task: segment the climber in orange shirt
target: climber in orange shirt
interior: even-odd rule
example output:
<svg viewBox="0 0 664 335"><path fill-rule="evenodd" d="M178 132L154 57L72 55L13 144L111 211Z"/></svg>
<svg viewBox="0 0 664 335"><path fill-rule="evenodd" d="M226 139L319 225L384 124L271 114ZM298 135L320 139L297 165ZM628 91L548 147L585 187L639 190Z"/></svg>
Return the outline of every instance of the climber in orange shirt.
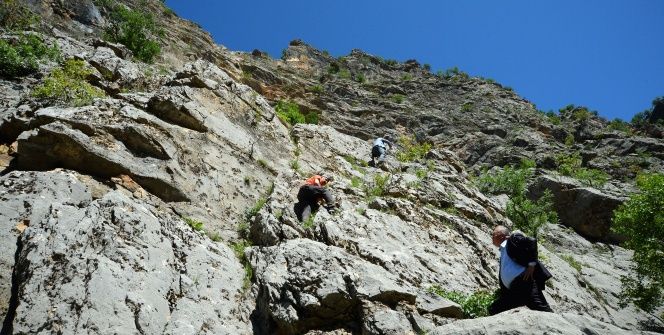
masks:
<svg viewBox="0 0 664 335"><path fill-rule="evenodd" d="M334 180L332 176L314 175L306 180L304 185L300 187L297 197L299 202L295 205L295 211L300 221L306 221L312 213L316 211L323 205L329 212L334 213L336 206L335 199L334 197L326 186Z"/></svg>

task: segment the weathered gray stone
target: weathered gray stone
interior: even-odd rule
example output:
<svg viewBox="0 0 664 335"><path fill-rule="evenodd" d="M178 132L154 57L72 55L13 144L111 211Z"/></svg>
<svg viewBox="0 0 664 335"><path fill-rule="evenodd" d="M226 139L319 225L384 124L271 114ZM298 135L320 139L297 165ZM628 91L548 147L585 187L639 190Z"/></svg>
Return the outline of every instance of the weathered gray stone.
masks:
<svg viewBox="0 0 664 335"><path fill-rule="evenodd" d="M559 176L549 176L545 175L537 178L529 187L529 196L535 198L541 197L546 189L551 191L554 198L554 205L560 221L564 225L574 228L578 233L592 240L616 242L621 241L620 237L611 232L610 228L613 212L624 200L604 193L594 188L582 187L578 182L571 178Z"/></svg>
<svg viewBox="0 0 664 335"><path fill-rule="evenodd" d="M463 317L463 311L459 305L434 293L426 293L417 296L417 308L420 313L430 313L444 317L461 318Z"/></svg>
<svg viewBox="0 0 664 335"><path fill-rule="evenodd" d="M262 331L282 333L299 332L330 327L350 327L362 321L358 309L362 300L375 301L390 305L403 301L414 303L416 297L413 287L400 281L397 277L378 266L346 253L341 249L306 239L295 239L270 247L251 248L248 254L259 288L257 307L262 321ZM268 325L274 323L274 329Z"/></svg>
<svg viewBox="0 0 664 335"><path fill-rule="evenodd" d="M479 319L458 321L434 329L429 334L436 335L453 334L457 335L504 334L559 334L572 335L605 334L619 335L626 334L656 334L649 332L631 331L606 323L598 321L586 316L582 316L569 313L558 314L541 312L524 309L516 309L493 316Z"/></svg>
<svg viewBox="0 0 664 335"><path fill-rule="evenodd" d="M1 214L8 233L14 228L15 233L2 234L10 239L17 236L17 242L2 245L16 247L9 323L16 334L46 331L68 333L149 333L190 334L203 332L233 334L250 332L237 308L241 304L242 278L233 274L242 272L241 265L227 246L212 242L186 225L180 218L160 209L163 204L153 205L116 191L109 192L94 201L90 189L75 173L59 171L38 173L12 172L0 180L2 196L24 194L12 201L4 201ZM3 260L2 272L4 277L12 260ZM6 257L15 254L7 250ZM84 179L87 184L96 182Z"/></svg>

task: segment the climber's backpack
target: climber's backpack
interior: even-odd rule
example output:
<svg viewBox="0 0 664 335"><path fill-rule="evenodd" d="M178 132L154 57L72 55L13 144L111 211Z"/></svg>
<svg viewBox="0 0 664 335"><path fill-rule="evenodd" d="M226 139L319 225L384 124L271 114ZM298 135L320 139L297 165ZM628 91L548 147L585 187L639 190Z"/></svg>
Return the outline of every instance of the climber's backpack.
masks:
<svg viewBox="0 0 664 335"><path fill-rule="evenodd" d="M516 231L515 233L511 234L507 241L506 250L509 257L522 266L528 266L528 262L538 261L537 240L531 237L528 237Z"/></svg>

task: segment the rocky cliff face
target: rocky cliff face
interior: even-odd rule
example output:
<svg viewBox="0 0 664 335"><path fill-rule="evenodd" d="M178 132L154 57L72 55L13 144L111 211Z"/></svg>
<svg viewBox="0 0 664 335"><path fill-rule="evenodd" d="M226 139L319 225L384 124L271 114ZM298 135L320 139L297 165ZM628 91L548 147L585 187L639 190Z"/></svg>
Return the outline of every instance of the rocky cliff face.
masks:
<svg viewBox="0 0 664 335"><path fill-rule="evenodd" d="M339 60L296 40L278 61L259 53L237 53L215 45L204 31L172 14L158 1L124 3L135 8L140 5L158 15L158 24L169 27L164 36L164 50L155 65L135 61L123 46L98 39L109 18L101 2L78 0L65 3L32 1L28 5L43 18L38 34L61 50L63 58L81 59L94 70L87 80L107 94L81 107L40 102L29 93L56 64L44 63L36 75L0 80L0 149L0 216L2 247L0 270L0 308L4 321L2 333L276 334L365 334L602 333L617 334L662 331L664 325L658 315L620 304L620 277L629 272L631 252L614 244L608 230L611 211L628 196L632 176L625 162L640 159L641 168L661 172L664 150L661 138L628 135L607 129L605 122L593 116L581 121L570 117L557 126L536 111L533 105L497 84L459 74L447 77L434 76L415 62L392 63L356 50ZM492 226L511 223L504 214L504 201L481 193L470 180L480 168L517 162L523 157L535 158L539 169L529 191L553 190L561 221L574 230L550 223L541 233L541 256L555 277L545 291L556 315L519 310L488 318L464 320L461 306L428 291L434 285L449 291L469 293L497 288L497 252L489 240ZM318 171L331 172L337 179L332 188L341 205L339 213L320 211L311 222L299 223L292 208L303 178ZM425 158L405 163L390 160L384 169L366 166L372 137L385 135L414 135L435 145ZM554 174L554 154L580 150L585 166L603 169L614 178L600 190ZM275 116L274 102L284 99L295 101L303 111L319 113L321 125L286 125ZM564 143L570 133L576 139L571 148Z"/></svg>

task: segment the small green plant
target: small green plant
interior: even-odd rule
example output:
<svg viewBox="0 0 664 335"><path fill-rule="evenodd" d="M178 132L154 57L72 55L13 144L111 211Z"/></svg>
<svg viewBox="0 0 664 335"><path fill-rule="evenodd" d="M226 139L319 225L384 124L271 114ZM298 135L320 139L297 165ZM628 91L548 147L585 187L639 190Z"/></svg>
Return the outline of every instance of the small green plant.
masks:
<svg viewBox="0 0 664 335"><path fill-rule="evenodd" d="M0 76L5 77L15 77L22 76L34 73L39 69L39 63L47 59L55 60L59 58L60 54L57 47L48 47L40 37L32 34L20 34L15 44L4 40L0 40Z"/></svg>
<svg viewBox="0 0 664 335"><path fill-rule="evenodd" d="M305 220L303 221L302 225L304 229L311 229L314 227L314 223L316 214L315 212L312 212L309 217Z"/></svg>
<svg viewBox="0 0 664 335"><path fill-rule="evenodd" d="M564 141L565 145L569 147L573 146L575 142L575 138L574 138L573 134L568 134L565 139Z"/></svg>
<svg viewBox="0 0 664 335"><path fill-rule="evenodd" d="M394 59L387 59L386 61L385 59L385 64L389 66L396 66L398 63L398 61Z"/></svg>
<svg viewBox="0 0 664 335"><path fill-rule="evenodd" d="M161 52L161 47L158 39L163 33L162 29L158 27L151 13L138 10L133 10L123 5L112 5L110 9L110 24L105 33L105 38L113 42L120 43L124 45L131 50L136 58L147 63L152 63L157 55Z"/></svg>
<svg viewBox="0 0 664 335"><path fill-rule="evenodd" d="M416 169L416 174L417 178L421 180L426 178L428 174L429 170L425 169L418 169L417 171Z"/></svg>
<svg viewBox="0 0 664 335"><path fill-rule="evenodd" d="M563 255L560 257L564 260L573 268L578 272L580 273L581 272L583 267L582 264L577 261L576 260L573 256L569 255Z"/></svg>
<svg viewBox="0 0 664 335"><path fill-rule="evenodd" d="M222 239L221 235L219 233L215 232L206 232L207 236L213 241L216 242L220 242Z"/></svg>
<svg viewBox="0 0 664 335"><path fill-rule="evenodd" d="M632 302L641 309L651 312L664 303L664 179L664 174L660 173L646 174L638 176L636 182L639 192L634 194L624 203L614 211L613 224L613 231L627 238L623 245L634 251L631 273L621 279L622 287L623 305Z"/></svg>
<svg viewBox="0 0 664 335"><path fill-rule="evenodd" d="M365 215L366 211L366 208L362 207L358 207L356 210L357 213L361 215Z"/></svg>
<svg viewBox="0 0 664 335"><path fill-rule="evenodd" d="M559 125L561 123L561 119L560 116L553 111L546 111L548 112L544 113L545 115L551 123L555 125Z"/></svg>
<svg viewBox="0 0 664 335"><path fill-rule="evenodd" d="M346 79L351 79L352 76L351 73L348 69L343 68L339 70L338 74L337 74L339 78Z"/></svg>
<svg viewBox="0 0 664 335"><path fill-rule="evenodd" d="M386 191L386 187L389 180L390 176L389 174L375 174L373 180L373 184L371 188L367 190L367 195L371 197L378 197L384 195Z"/></svg>
<svg viewBox="0 0 664 335"><path fill-rule="evenodd" d="M301 112L299 106L295 103L287 101L282 100L277 103L275 110L280 120L285 123L289 125L294 125L298 123L318 124L318 114L315 112L311 112L305 115Z"/></svg>
<svg viewBox="0 0 664 335"><path fill-rule="evenodd" d="M290 161L290 166L294 171L299 172L300 170L300 165L298 160L297 159Z"/></svg>
<svg viewBox="0 0 664 335"><path fill-rule="evenodd" d="M257 162L259 166L263 168L267 168L268 166L268 162L263 159L258 159Z"/></svg>
<svg viewBox="0 0 664 335"><path fill-rule="evenodd" d="M86 77L90 75L92 71L86 67L85 62L81 60L67 60L62 67L53 70L41 85L37 86L31 94L35 97L53 103L61 103L76 106L81 106L90 104L94 98L99 98L104 96L104 92L85 81Z"/></svg>
<svg viewBox="0 0 664 335"><path fill-rule="evenodd" d="M515 227L525 232L530 236L537 237L539 228L546 223L557 223L558 219L557 214L553 208L553 194L547 189L542 196L535 201L530 200L523 194L516 195L511 197L506 206L506 214L514 224Z"/></svg>
<svg viewBox="0 0 664 335"><path fill-rule="evenodd" d="M607 128L611 130L614 130L622 132L627 134L630 135L633 133L632 129L628 123L618 118L616 118L608 123Z"/></svg>
<svg viewBox="0 0 664 335"><path fill-rule="evenodd" d="M400 148L396 153L396 157L398 161L405 162L411 162L419 160L424 158L432 148L431 144L426 142L418 143L414 137L401 136L399 140L399 144Z"/></svg>
<svg viewBox="0 0 664 335"><path fill-rule="evenodd" d="M423 69L428 72L432 71L431 70L431 65L427 63L423 64Z"/></svg>
<svg viewBox="0 0 664 335"><path fill-rule="evenodd" d="M579 153L576 152L572 154L563 153L556 156L556 161L558 165L558 172L563 175L570 176L579 180L584 185L595 187L601 187L608 182L610 176L606 173L600 170L582 167L582 159Z"/></svg>
<svg viewBox="0 0 664 335"><path fill-rule="evenodd" d="M468 112L472 111L474 104L471 102L467 102L462 105L461 110L463 112Z"/></svg>
<svg viewBox="0 0 664 335"><path fill-rule="evenodd" d="M505 166L502 171L494 172L490 173L485 170L475 181L476 186L484 193L497 194L505 193L512 196L521 194L524 190L526 186L527 181L531 176L533 172L528 169L516 168L509 166Z"/></svg>
<svg viewBox="0 0 664 335"><path fill-rule="evenodd" d="M322 93L323 91L323 86L319 85L315 85L310 88L310 90L311 92L316 93Z"/></svg>
<svg viewBox="0 0 664 335"><path fill-rule="evenodd" d="M310 124L318 124L319 120L319 116L318 113L312 111L312 112L309 113L305 115L305 123Z"/></svg>
<svg viewBox="0 0 664 335"><path fill-rule="evenodd" d="M355 76L355 80L360 83L365 83L366 81L366 76L365 78L364 74L360 73Z"/></svg>
<svg viewBox="0 0 664 335"><path fill-rule="evenodd" d="M394 102L399 104L403 102L405 98L405 96L401 94L394 94L391 96L391 100Z"/></svg>
<svg viewBox="0 0 664 335"><path fill-rule="evenodd" d="M340 70L339 64L335 62L336 63L331 63L328 68L328 69L327 73L332 75L337 74Z"/></svg>
<svg viewBox="0 0 664 335"><path fill-rule="evenodd" d="M359 188L362 184L362 179L360 177L354 176L351 179L351 186L357 188Z"/></svg>
<svg viewBox="0 0 664 335"><path fill-rule="evenodd" d="M460 305L463 311L464 318L469 318L471 319L481 317L488 316L488 307L497 299L496 292L480 291L476 291L469 295L458 291L449 291L442 289L440 285L435 285L429 288L429 291L454 302Z"/></svg>
<svg viewBox="0 0 664 335"><path fill-rule="evenodd" d="M201 232L203 231L203 223L194 219L187 217L183 217L183 219L190 227L196 231Z"/></svg>
<svg viewBox="0 0 664 335"><path fill-rule="evenodd" d="M401 81L409 81L413 79L413 76L410 74L404 74L401 79L403 80Z"/></svg>
<svg viewBox="0 0 664 335"><path fill-rule="evenodd" d="M253 277L253 270L245 254L245 249L251 246L251 243L248 241L243 239L239 241L232 243L231 246L236 256L240 261L243 266L245 274L243 280L243 289L246 291L251 285L251 281Z"/></svg>

